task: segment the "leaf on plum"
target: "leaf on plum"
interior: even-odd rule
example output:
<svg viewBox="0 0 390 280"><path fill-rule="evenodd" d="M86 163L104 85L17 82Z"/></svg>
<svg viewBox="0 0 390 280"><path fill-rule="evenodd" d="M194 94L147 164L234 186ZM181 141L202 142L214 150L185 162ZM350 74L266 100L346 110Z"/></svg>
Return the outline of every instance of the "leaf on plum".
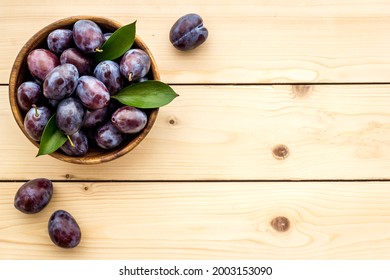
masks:
<svg viewBox="0 0 390 280"><path fill-rule="evenodd" d="M95 58L96 61L113 60L123 55L126 51L130 49L133 44L135 39L136 29L136 20L132 23L124 26L116 30L107 40L101 47L101 51L96 53Z"/></svg>
<svg viewBox="0 0 390 280"><path fill-rule="evenodd" d="M49 120L45 127L41 138L39 150L37 156L37 157L42 155L49 154L55 151L61 147L67 140L67 136L62 133L58 128L56 124L56 114L53 114L53 115Z"/></svg>
<svg viewBox="0 0 390 280"><path fill-rule="evenodd" d="M120 102L125 105L144 109L153 108L158 108L168 104L175 98L179 95L168 85L162 82L154 80L150 80L143 82L137 83L126 87L119 91L116 95L111 96Z"/></svg>

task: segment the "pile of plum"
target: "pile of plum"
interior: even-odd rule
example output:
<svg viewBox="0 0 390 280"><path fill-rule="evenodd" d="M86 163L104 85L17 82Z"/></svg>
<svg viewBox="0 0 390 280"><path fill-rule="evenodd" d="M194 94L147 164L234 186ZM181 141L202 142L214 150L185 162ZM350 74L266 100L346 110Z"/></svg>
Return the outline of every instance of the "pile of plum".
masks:
<svg viewBox="0 0 390 280"><path fill-rule="evenodd" d="M95 62L94 55L112 34L103 32L97 24L89 20L79 20L73 25L73 29L57 29L48 34L46 46L31 51L27 58L28 69L32 78L18 86L17 101L20 108L25 114L24 121L24 129L32 139L39 142L47 123L55 115L56 127L69 138L60 148L65 153L71 156L82 156L86 154L92 142L102 149L111 149L120 145L129 135L133 135L143 130L148 120L147 113L138 108L122 105L112 97L128 84L147 81L151 65L151 60L147 53L137 48L131 48L115 61L110 60ZM25 183L19 188L14 197L14 207L25 214L34 214L43 210L51 200L53 193L53 183L47 178L36 178ZM190 50L199 46L207 39L208 33L200 16L196 14L187 14L176 21L170 32L170 40L174 47L182 51ZM81 230L75 218L66 210L56 210L49 219L48 232L53 244L63 248L75 248L81 241Z"/></svg>
<svg viewBox="0 0 390 280"><path fill-rule="evenodd" d="M110 37L111 33L103 33L102 29L94 22L90 20L78 20L71 29L56 29L47 36L47 45L30 52L27 58L27 64L31 79L22 83L17 89L17 99L19 107L24 113L24 127L27 134L34 140L39 142L45 127L52 115L55 114L56 124L59 130L69 138L60 149L69 156L82 156L87 153L91 145L103 149L112 149L117 147L127 138L142 131L147 124L148 116L146 112L138 108L123 105L111 97L124 87L131 84L147 80L151 64L150 58L146 52L137 48L131 48L115 61L109 60L98 62L94 62L94 56L106 40Z"/></svg>

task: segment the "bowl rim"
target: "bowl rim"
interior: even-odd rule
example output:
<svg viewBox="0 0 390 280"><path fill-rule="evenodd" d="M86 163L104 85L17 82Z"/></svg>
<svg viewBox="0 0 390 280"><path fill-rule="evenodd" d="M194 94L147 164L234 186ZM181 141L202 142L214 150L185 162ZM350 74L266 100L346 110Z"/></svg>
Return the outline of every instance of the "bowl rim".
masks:
<svg viewBox="0 0 390 280"><path fill-rule="evenodd" d="M9 78L9 100L12 113L17 124L29 141L39 148L39 143L33 140L27 133L24 128L24 121L22 112L19 107L16 96L17 90L22 81L20 77L21 69L27 66L26 60L29 52L43 43L43 39L53 30L67 26L72 26L78 20L86 19L91 20L98 24L99 26L104 25L117 29L124 25L112 19L100 16L76 15L58 20L45 26L35 33L23 46L18 53L14 61ZM143 130L127 143L120 147L97 154L87 155L80 157L73 157L57 151L48 155L65 162L79 164L96 164L111 161L120 157L126 154L135 148L146 136L150 131L156 120L158 114L159 108L155 108L150 110L147 124ZM135 44L149 55L151 62L151 70L154 80L160 81L160 74L155 60L150 50L141 38L136 33L135 40Z"/></svg>

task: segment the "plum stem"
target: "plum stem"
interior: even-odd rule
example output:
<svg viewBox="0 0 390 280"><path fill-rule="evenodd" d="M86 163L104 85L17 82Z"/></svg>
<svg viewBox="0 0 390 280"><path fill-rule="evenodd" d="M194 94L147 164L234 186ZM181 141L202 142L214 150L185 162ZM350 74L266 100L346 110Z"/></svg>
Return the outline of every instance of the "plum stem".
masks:
<svg viewBox="0 0 390 280"><path fill-rule="evenodd" d="M37 106L34 104L32 106L35 110L35 117L39 117L39 114Z"/></svg>
<svg viewBox="0 0 390 280"><path fill-rule="evenodd" d="M133 74L131 71L128 76L128 81L132 82L130 81L132 81Z"/></svg>
<svg viewBox="0 0 390 280"><path fill-rule="evenodd" d="M69 135L67 135L67 137L72 147L76 147L75 146Z"/></svg>
<svg viewBox="0 0 390 280"><path fill-rule="evenodd" d="M99 48L96 48L95 51L97 52L101 52L99 53L103 52L103 50Z"/></svg>

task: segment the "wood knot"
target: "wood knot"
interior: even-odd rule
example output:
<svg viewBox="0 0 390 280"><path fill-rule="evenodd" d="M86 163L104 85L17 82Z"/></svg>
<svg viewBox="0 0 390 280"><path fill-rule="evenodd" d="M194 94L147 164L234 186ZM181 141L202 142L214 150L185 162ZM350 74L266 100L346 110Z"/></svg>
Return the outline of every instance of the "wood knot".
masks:
<svg viewBox="0 0 390 280"><path fill-rule="evenodd" d="M282 144L281 144L274 146L272 150L273 155L276 159L281 160L282 160L288 157L289 155L289 148L286 146Z"/></svg>
<svg viewBox="0 0 390 280"><path fill-rule="evenodd" d="M81 189L86 192L91 191L91 186L93 185L86 183L85 183L81 185Z"/></svg>
<svg viewBox="0 0 390 280"><path fill-rule="evenodd" d="M287 218L282 216L279 216L275 218L270 223L273 228L277 231L282 232L286 232L290 227L290 222Z"/></svg>
<svg viewBox="0 0 390 280"><path fill-rule="evenodd" d="M312 92L313 88L313 86L311 85L293 85L292 88L292 92L295 98L296 97L303 97L307 96Z"/></svg>
<svg viewBox="0 0 390 280"><path fill-rule="evenodd" d="M168 123L173 126L175 126L177 123L177 119L173 116L172 116L168 118Z"/></svg>

